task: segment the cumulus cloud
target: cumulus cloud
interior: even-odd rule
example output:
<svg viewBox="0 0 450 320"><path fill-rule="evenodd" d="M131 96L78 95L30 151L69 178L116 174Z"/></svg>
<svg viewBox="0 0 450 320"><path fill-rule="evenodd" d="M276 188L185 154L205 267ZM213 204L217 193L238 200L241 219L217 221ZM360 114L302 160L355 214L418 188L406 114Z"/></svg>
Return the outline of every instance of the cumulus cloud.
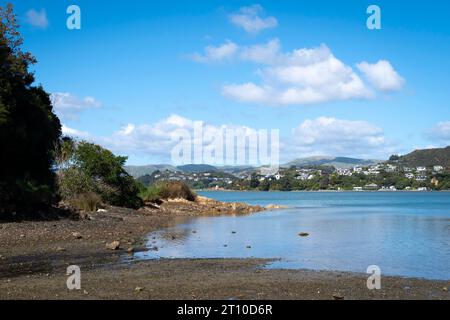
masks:
<svg viewBox="0 0 450 320"><path fill-rule="evenodd" d="M165 161L171 161L171 151L178 143L180 131L187 132L192 140L192 144L198 146L204 146L208 145L217 137L219 137L228 130L232 130L237 136L245 136L251 133L256 133L256 130L246 126L234 125L219 125L217 126L199 121L195 121L175 114L173 114L168 117L157 122L148 124L127 124L120 129L109 136L98 137L94 140L116 152L122 154L144 155L149 154ZM195 128L201 123L203 135L199 136L194 134ZM215 160L220 164L220 158Z"/></svg>
<svg viewBox="0 0 450 320"><path fill-rule="evenodd" d="M88 97L80 98L70 93L57 93L59 92L51 94L51 100L54 108L57 115L63 119L67 119L74 120L78 119L80 112L90 109L100 108L102 104L97 100L93 97Z"/></svg>
<svg viewBox="0 0 450 320"><path fill-rule="evenodd" d="M62 127L62 134L65 136L67 136L75 138L87 138L89 137L89 133L85 131L81 131L73 128L67 127L67 126L63 124Z"/></svg>
<svg viewBox="0 0 450 320"><path fill-rule="evenodd" d="M228 84L223 87L222 93L226 96L242 102L279 105L310 104L339 100L358 99L367 99L373 97L373 94L358 75L351 68L335 57L329 48L324 45L310 49L299 49L286 53L281 52L278 40L270 40L268 44L244 48L241 54L242 59L265 65L259 73L262 79L262 84L257 84L249 82L242 84Z"/></svg>
<svg viewBox="0 0 450 320"><path fill-rule="evenodd" d="M222 62L231 59L235 56L238 51L239 47L234 43L230 41L226 41L224 44L217 46L210 46L206 47L203 54L196 53L192 55L192 59L197 62L204 63Z"/></svg>
<svg viewBox="0 0 450 320"><path fill-rule="evenodd" d="M243 28L246 32L254 34L258 33L263 30L276 27L279 24L276 18L270 16L268 17L264 17L265 12L261 5L256 4L251 6L243 7L236 13L230 15L229 18L232 23L237 26Z"/></svg>
<svg viewBox="0 0 450 320"><path fill-rule="evenodd" d="M392 66L389 61L381 60L374 64L370 64L367 62L362 62L357 65L358 69L365 75L370 83L377 89L383 91L398 91L404 86L405 80L396 72Z"/></svg>
<svg viewBox="0 0 450 320"><path fill-rule="evenodd" d="M450 121L444 121L446 122L441 122L439 123L427 133L428 138L437 142L443 143L447 145L450 145Z"/></svg>
<svg viewBox="0 0 450 320"><path fill-rule="evenodd" d="M223 137L224 133L231 131L235 137L242 137L257 134L257 129L243 125L227 124L215 125L186 118L176 114L173 114L163 119L153 123L133 124L128 124L117 130L110 135L104 136L95 136L86 132L62 126L64 134L93 141L117 153L132 156L149 156L155 161L172 162L171 152L179 142L180 130L187 133L192 140L192 144L198 147L203 146L204 151L218 137ZM345 120L328 117L321 117L311 120L306 120L291 130L291 134L280 138L280 153L283 163L299 157L323 155L334 156L347 156L383 159L392 154L398 153L397 146L386 139L383 129L367 121L361 121ZM242 153L242 148L246 149L245 154L250 150L255 150L258 146L251 144L244 146L237 146ZM197 129L200 122L203 133L201 141L194 133ZM214 162L205 160L206 163L221 165L220 158L213 158ZM246 161L237 163L245 165Z"/></svg>
<svg viewBox="0 0 450 320"><path fill-rule="evenodd" d="M45 9L40 9L42 10L38 11L34 9L30 9L26 14L26 22L32 26L38 28L45 29L48 27L49 23Z"/></svg>
<svg viewBox="0 0 450 320"><path fill-rule="evenodd" d="M306 120L293 130L289 145L290 152L296 154L296 156L326 155L331 156L349 156L373 158L374 157L385 157L395 151L395 146L386 140L383 129L366 121L359 121L345 120L328 117L320 117L312 120Z"/></svg>
<svg viewBox="0 0 450 320"><path fill-rule="evenodd" d="M196 53L192 56L195 61L205 63L228 61L232 60L253 63L259 66L255 73L260 77L260 82L228 83L222 87L222 95L241 102L274 105L303 105L355 99L370 99L375 97L379 91L398 91L403 87L405 80L398 74L389 61L381 60L374 64L363 62L357 64L357 73L353 68L337 58L325 44L315 48L302 48L287 52L282 51L280 41L276 39L272 39L265 43L248 46L240 46L230 41L216 47L212 46L206 47L204 55Z"/></svg>

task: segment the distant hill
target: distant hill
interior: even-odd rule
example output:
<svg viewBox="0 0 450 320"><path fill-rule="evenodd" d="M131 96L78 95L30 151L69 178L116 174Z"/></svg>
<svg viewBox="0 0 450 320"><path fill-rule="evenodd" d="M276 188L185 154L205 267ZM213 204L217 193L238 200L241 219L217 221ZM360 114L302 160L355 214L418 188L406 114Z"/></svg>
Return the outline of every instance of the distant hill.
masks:
<svg viewBox="0 0 450 320"><path fill-rule="evenodd" d="M180 171L188 173L211 172L214 172L219 170L215 167L210 165L202 164L190 164L188 165L179 166L176 168Z"/></svg>
<svg viewBox="0 0 450 320"><path fill-rule="evenodd" d="M316 166L332 166L336 168L351 168L355 166L366 166L383 162L379 160L369 160L352 158L344 157L309 157L307 158L300 158L282 165L285 168L293 166L299 167Z"/></svg>
<svg viewBox="0 0 450 320"><path fill-rule="evenodd" d="M237 175L244 172L249 172L256 171L258 168L252 166L248 166L242 165L244 166L225 166L217 167L218 170L234 175Z"/></svg>
<svg viewBox="0 0 450 320"><path fill-rule="evenodd" d="M440 165L444 167L450 167L450 146L444 148L426 149L414 151L406 155L402 156L396 161L389 161L391 162L395 162L403 166L408 166L413 167L422 166L431 167L436 165Z"/></svg>
<svg viewBox="0 0 450 320"><path fill-rule="evenodd" d="M149 175L158 170L161 171L169 170L170 171L177 171L177 168L173 166L164 164L159 164L161 165L154 165L134 166L125 166L125 170L132 176L135 178L138 178L142 176Z"/></svg>

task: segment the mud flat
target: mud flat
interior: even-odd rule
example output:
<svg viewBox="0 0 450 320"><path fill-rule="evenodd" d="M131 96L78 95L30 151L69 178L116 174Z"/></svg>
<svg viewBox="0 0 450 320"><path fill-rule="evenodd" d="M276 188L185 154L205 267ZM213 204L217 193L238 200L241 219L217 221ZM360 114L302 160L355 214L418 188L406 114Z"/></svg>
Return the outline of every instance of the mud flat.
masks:
<svg viewBox="0 0 450 320"><path fill-rule="evenodd" d="M244 204L225 203L201 198L196 203L190 203L180 200L149 206L137 211L120 208L110 207L104 212L82 214L79 220L65 219L46 221L28 221L0 223L0 299L450 299L448 291L449 282L395 277L383 277L381 290L368 290L366 286L367 275L341 272L328 272L300 270L270 270L260 269L269 261L260 259L185 259L133 261L133 252L146 250L144 236L150 232L173 225L193 216L250 214L266 209ZM81 269L81 290L69 291L66 286L66 270L68 265L78 265ZM124 255L132 258L124 262Z"/></svg>

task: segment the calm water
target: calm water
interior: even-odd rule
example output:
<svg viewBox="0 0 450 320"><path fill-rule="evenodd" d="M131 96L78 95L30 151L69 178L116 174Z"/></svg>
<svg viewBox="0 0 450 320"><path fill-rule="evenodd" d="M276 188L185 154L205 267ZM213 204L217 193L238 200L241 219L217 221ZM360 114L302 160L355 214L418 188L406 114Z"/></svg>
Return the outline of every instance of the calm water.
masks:
<svg viewBox="0 0 450 320"><path fill-rule="evenodd" d="M293 268L366 272L368 265L379 265L383 274L450 280L450 193L384 193L380 192L368 193L320 193L296 192L290 193L272 192L268 193L248 192L201 192L205 196L223 201L240 202L263 205L272 204L286 205L291 208L240 217L218 217L192 218L174 227L149 234L148 246L152 247L157 246L159 251L150 251L139 254L139 258L149 259L160 258L280 258L266 267L271 268ZM301 232L307 232L311 235L305 238L297 236Z"/></svg>

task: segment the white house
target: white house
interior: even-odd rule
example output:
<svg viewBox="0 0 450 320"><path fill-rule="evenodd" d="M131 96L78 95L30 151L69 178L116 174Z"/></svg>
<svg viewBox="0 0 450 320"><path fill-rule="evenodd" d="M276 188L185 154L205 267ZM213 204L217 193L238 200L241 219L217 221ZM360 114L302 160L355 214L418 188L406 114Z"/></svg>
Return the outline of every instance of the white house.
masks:
<svg viewBox="0 0 450 320"><path fill-rule="evenodd" d="M405 174L405 177L409 179L414 179L415 178L414 174L410 173L406 173L408 174Z"/></svg>

